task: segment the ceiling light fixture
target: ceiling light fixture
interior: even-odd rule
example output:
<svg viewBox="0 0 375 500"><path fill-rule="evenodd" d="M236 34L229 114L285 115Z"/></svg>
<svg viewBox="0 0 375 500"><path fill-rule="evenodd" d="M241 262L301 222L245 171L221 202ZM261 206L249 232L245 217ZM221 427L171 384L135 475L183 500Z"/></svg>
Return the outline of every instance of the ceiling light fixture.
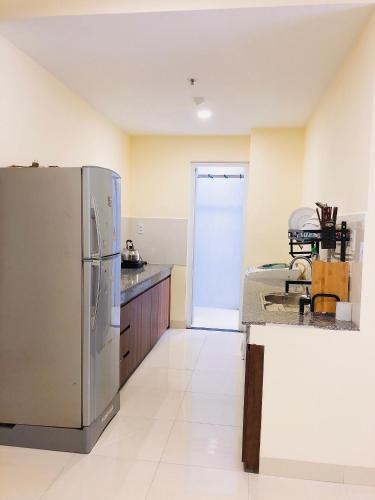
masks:
<svg viewBox="0 0 375 500"><path fill-rule="evenodd" d="M197 110L197 114L198 118L202 120L206 120L212 117L212 112L210 109L206 108L201 108Z"/></svg>
<svg viewBox="0 0 375 500"><path fill-rule="evenodd" d="M195 96L194 95L193 100L197 108L196 112L197 116L200 120L208 120L212 115L212 111L205 106L205 100L203 97L199 96Z"/></svg>
<svg viewBox="0 0 375 500"><path fill-rule="evenodd" d="M193 96L193 101L196 107L196 112L197 116L200 120L205 121L211 118L212 114L211 110L205 106L205 98L201 96ZM189 80L190 85L193 89L196 86L197 82L196 78L191 77Z"/></svg>

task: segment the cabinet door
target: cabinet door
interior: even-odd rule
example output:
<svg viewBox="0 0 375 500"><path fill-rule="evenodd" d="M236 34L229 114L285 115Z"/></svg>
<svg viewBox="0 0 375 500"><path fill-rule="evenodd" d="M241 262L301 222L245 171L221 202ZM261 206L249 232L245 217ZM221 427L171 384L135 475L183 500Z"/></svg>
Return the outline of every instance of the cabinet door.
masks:
<svg viewBox="0 0 375 500"><path fill-rule="evenodd" d="M151 289L151 323L150 340L151 348L153 347L160 337L159 332L159 308L161 292L160 283Z"/></svg>
<svg viewBox="0 0 375 500"><path fill-rule="evenodd" d="M151 349L151 314L152 294L152 290L148 290L139 297L141 302L141 307L140 330L138 333L139 351L139 362L141 362Z"/></svg>
<svg viewBox="0 0 375 500"><path fill-rule="evenodd" d="M159 312L158 333L159 338L169 327L170 305L170 278L165 279L167 280L162 281L159 285L160 289L159 294Z"/></svg>
<svg viewBox="0 0 375 500"><path fill-rule="evenodd" d="M137 314L137 304L135 299L121 308L120 323L120 386L124 384L124 383L137 366L136 361L136 347L135 342L138 323Z"/></svg>

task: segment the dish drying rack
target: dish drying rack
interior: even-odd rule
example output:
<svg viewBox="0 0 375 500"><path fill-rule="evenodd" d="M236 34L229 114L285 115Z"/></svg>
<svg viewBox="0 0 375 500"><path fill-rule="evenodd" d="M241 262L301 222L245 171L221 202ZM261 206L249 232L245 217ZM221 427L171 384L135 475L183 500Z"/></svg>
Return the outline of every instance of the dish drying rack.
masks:
<svg viewBox="0 0 375 500"><path fill-rule="evenodd" d="M298 229L298 230L290 229L288 231L289 245L290 249L289 254L294 258L298 256L303 256L311 259L313 253L319 253L320 251L322 240L322 229L316 230L307 229L305 230ZM342 220L341 227L336 227L336 236L335 241L340 243L340 262L346 262L346 253L347 245L350 240L350 229L347 228L347 222Z"/></svg>

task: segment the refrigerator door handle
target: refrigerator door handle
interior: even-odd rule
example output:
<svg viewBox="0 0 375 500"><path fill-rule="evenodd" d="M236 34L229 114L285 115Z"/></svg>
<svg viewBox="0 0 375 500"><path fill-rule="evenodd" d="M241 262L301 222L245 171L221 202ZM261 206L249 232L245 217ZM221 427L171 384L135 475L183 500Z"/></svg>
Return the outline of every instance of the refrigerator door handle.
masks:
<svg viewBox="0 0 375 500"><path fill-rule="evenodd" d="M99 217L97 205L94 197L92 197L92 205L93 213L95 224L96 237L98 253L98 257L101 258L102 256L102 240L100 226L100 219Z"/></svg>
<svg viewBox="0 0 375 500"><path fill-rule="evenodd" d="M101 265L100 261L92 261L92 275L96 274L96 279L93 278L92 283L93 288L94 292L91 303L92 304L91 325L91 330L94 330L96 322L100 290ZM95 274L94 272L95 269Z"/></svg>

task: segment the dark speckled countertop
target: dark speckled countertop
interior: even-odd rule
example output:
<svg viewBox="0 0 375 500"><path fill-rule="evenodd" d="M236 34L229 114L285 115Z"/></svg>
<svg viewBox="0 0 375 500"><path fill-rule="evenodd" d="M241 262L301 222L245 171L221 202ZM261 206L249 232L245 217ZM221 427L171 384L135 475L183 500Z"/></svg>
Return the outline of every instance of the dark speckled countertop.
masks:
<svg viewBox="0 0 375 500"><path fill-rule="evenodd" d="M123 305L164 279L171 275L173 265L162 265L146 264L143 268L135 269L121 269L121 305Z"/></svg>
<svg viewBox="0 0 375 500"><path fill-rule="evenodd" d="M306 312L303 316L296 312L272 312L263 310L261 298L261 293L280 292L284 292L283 286L261 282L257 282L245 278L244 295L242 319L242 323L246 325L263 325L270 324L289 325L320 328L321 329L334 330L359 331L358 326L354 322L336 321L335 316L331 314L314 313Z"/></svg>

